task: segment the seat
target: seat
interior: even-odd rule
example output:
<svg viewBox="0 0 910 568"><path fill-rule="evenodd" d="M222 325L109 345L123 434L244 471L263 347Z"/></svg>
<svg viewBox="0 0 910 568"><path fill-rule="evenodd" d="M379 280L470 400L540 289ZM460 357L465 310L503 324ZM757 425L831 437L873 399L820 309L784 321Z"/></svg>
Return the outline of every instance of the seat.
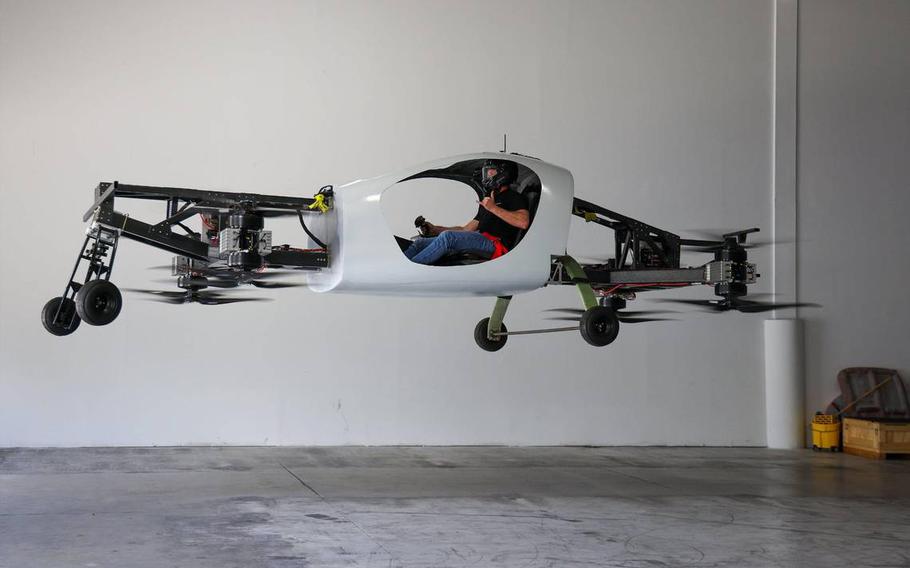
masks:
<svg viewBox="0 0 910 568"><path fill-rule="evenodd" d="M520 192L527 197L529 208L529 229L533 222L540 197L541 187L539 183L533 183L522 188ZM509 250L511 250L520 242L527 230L527 229L523 230L519 230L511 246L506 245Z"/></svg>

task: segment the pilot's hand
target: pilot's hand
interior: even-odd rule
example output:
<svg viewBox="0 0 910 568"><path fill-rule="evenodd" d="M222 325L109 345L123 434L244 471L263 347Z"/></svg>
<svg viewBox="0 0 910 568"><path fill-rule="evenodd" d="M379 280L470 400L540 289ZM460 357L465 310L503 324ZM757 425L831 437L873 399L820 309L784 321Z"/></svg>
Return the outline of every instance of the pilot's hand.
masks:
<svg viewBox="0 0 910 568"><path fill-rule="evenodd" d="M414 222L415 227L417 228L420 234L424 236L428 236L430 223L421 215L416 218Z"/></svg>
<svg viewBox="0 0 910 568"><path fill-rule="evenodd" d="M481 206L487 210L492 212L497 206L493 198L489 196L487 196L480 202Z"/></svg>

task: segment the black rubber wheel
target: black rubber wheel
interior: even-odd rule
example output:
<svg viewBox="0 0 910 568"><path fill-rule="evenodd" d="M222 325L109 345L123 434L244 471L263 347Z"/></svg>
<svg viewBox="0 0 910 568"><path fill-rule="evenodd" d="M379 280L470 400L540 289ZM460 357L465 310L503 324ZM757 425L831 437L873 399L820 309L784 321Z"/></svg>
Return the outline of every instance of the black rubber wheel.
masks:
<svg viewBox="0 0 910 568"><path fill-rule="evenodd" d="M56 297L47 302L43 308L41 317L44 328L50 333L57 336L65 336L74 332L82 321L76 312L76 307L75 303L72 299L60 297ZM55 322L54 318L62 301L62 305L59 315ZM71 323L71 327L65 327Z"/></svg>
<svg viewBox="0 0 910 568"><path fill-rule="evenodd" d="M87 282L76 295L76 310L81 319L90 325L101 326L113 322L119 314L122 306L122 297L118 288L112 283L106 280L98 279Z"/></svg>
<svg viewBox="0 0 910 568"><path fill-rule="evenodd" d="M489 352L495 352L502 348L506 343L508 336L504 335L500 336L495 339L490 339L487 334L489 322L489 318L484 318L475 326L474 335L475 341L480 348ZM501 323L501 332L507 332L506 324Z"/></svg>
<svg viewBox="0 0 910 568"><path fill-rule="evenodd" d="M601 306L596 306L585 311L580 322L580 330L582 335L586 342L593 346L606 346L613 342L617 337L619 330L619 321L614 310L610 308Z"/></svg>
<svg viewBox="0 0 910 568"><path fill-rule="evenodd" d="M227 224L229 228L253 230L257 231L262 229L264 225L264 220L262 216L254 214L249 214L237 213L229 215Z"/></svg>

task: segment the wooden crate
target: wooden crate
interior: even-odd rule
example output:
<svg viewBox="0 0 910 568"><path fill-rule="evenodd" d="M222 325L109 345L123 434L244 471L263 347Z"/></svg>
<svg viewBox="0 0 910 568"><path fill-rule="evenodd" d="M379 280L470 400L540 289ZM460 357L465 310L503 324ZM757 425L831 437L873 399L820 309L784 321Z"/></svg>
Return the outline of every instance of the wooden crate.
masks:
<svg viewBox="0 0 910 568"><path fill-rule="evenodd" d="M890 455L910 454L910 422L883 422L851 418L845 418L843 422L843 448L844 452L877 459L884 459Z"/></svg>

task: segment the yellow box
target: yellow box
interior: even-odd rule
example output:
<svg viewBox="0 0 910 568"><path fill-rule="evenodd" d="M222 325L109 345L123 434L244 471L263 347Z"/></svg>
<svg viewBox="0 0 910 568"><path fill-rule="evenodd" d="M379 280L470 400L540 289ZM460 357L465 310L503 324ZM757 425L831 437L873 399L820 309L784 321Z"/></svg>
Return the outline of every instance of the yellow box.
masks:
<svg viewBox="0 0 910 568"><path fill-rule="evenodd" d="M850 453L879 459L883 459L889 455L910 454L910 423L882 422L850 418L846 418L844 422L844 451Z"/></svg>
<svg viewBox="0 0 910 568"><path fill-rule="evenodd" d="M813 418L811 425L812 433L812 446L813 450L828 449L832 451L838 451L840 447L840 430L841 424L839 419L836 415L816 414Z"/></svg>

